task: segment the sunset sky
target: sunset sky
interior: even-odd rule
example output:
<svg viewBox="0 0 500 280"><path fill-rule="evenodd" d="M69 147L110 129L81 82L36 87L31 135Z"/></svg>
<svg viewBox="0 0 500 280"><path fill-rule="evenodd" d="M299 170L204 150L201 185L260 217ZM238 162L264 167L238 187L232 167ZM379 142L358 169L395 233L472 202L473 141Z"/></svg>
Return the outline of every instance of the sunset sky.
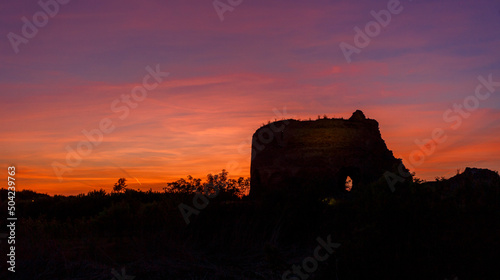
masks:
<svg viewBox="0 0 500 280"><path fill-rule="evenodd" d="M280 118L315 119L319 115L348 118L357 109L379 122L381 133L387 145L419 178L431 180L438 176L449 177L468 166L500 170L500 1L474 1L389 1L219 0L190 1L173 0L151 1L43 0L50 15L35 1L1 1L0 6L0 99L1 148L0 161L6 179L8 166L16 165L17 187L53 194L77 194L100 188L110 190L119 177L125 177L133 188L160 190L166 182L190 175L201 177L227 169L232 176L249 176L252 133L263 124ZM102 141L91 146L79 160L67 161L68 154L87 138L83 131L99 130L101 125L114 127L113 131L103 132ZM420 152L417 143L431 139L436 128L444 130L444 140L423 158L414 157ZM155 71L171 73L147 79L150 89L141 101L122 101L142 85L144 77ZM356 47L355 38L361 40L356 30L372 33L368 45ZM340 46L343 42L357 49L347 59ZM376 22L373 14L390 15L383 26ZM67 168L58 175L55 166Z"/></svg>

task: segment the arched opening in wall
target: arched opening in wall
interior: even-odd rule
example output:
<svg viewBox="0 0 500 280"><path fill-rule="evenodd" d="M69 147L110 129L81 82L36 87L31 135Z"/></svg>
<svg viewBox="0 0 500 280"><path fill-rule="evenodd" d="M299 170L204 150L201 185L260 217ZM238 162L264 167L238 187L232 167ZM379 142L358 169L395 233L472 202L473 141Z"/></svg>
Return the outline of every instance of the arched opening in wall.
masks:
<svg viewBox="0 0 500 280"><path fill-rule="evenodd" d="M353 181L350 176L347 176L347 177L345 181L345 190L349 192L352 190L353 185Z"/></svg>
<svg viewBox="0 0 500 280"><path fill-rule="evenodd" d="M359 168L350 166L352 167L344 167L339 170L337 177L336 193L339 194L350 192L354 189L356 189L357 188L360 181L360 176L361 172L360 172Z"/></svg>

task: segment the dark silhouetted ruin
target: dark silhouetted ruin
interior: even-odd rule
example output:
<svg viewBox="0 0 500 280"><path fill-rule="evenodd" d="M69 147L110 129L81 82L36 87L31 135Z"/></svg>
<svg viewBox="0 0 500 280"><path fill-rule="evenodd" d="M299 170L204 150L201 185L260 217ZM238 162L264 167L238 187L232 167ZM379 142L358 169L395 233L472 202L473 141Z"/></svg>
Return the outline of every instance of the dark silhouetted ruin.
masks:
<svg viewBox="0 0 500 280"><path fill-rule="evenodd" d="M345 185L348 175L352 180L352 186L353 190L381 179L386 171L398 173L397 168L401 163L401 159L396 159L386 145L380 134L378 121L371 119L367 119L361 111L357 110L348 120L324 118L312 121L282 120L271 123L260 128L254 133L252 142L251 183L250 196L259 197L268 192L292 191L296 192L301 190L314 192L324 195L338 195L346 192Z"/></svg>

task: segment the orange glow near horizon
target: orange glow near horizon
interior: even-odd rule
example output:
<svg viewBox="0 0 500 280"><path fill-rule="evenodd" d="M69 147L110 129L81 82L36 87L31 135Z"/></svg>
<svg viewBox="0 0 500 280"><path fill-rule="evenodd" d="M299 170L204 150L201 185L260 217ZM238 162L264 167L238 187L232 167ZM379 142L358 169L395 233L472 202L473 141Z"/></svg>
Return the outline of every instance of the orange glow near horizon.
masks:
<svg viewBox="0 0 500 280"><path fill-rule="evenodd" d="M250 166L250 138L256 128L266 121L246 120L246 131L242 129L205 129L191 127L189 135L193 144L201 142L209 148L202 149L195 147L178 148L171 156L158 157L155 153L168 153L170 149L149 149L140 144L135 143L132 148L119 147L103 149L98 148L83 160L81 164L65 174L62 182L58 181L50 165L39 167L26 164L17 164L18 186L23 189L29 189L44 193L72 195L102 188L109 192L118 178L125 177L129 186L134 189L162 191L166 183L189 176L205 179L208 173L217 174L223 169L227 170L231 178L248 177ZM378 119L382 136L396 157L402 158L407 167L421 179L432 180L436 177L444 176L448 178L455 175L457 169L463 170L467 167L479 167L495 169L495 161L485 161L492 154L500 154L500 149L497 144L500 140L499 136L477 142L473 141L461 142L459 137L454 136L455 131L449 130L447 134L448 140L441 144L436 145L434 153L425 157L422 164L414 166L408 163L409 153L420 149L414 142L415 138L421 140L428 136L437 122L432 121L421 128L413 126L401 127L397 122L384 125L384 114ZM149 155L147 158L137 157L132 164L126 159L125 154ZM304 116L297 114L296 119L315 119L315 116ZM335 114L335 117L349 118L349 113ZM287 115L292 116L293 111L287 108ZM64 159L65 153L56 155ZM393 125L396 130L387 130ZM273 119L272 112L267 119ZM422 133L428 127L428 134ZM110 142L117 139L110 136ZM365 113L370 118L378 118ZM419 139L416 135L425 135ZM176 133L182 133L180 128ZM254 127L252 123L259 124ZM106 146L106 141L101 145ZM490 114L483 115L491 117Z"/></svg>

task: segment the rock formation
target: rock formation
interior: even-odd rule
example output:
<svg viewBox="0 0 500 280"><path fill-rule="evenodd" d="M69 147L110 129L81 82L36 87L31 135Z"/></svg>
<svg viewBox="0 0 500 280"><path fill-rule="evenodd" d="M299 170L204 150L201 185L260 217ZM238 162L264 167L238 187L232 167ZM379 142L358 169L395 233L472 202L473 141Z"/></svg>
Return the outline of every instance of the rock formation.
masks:
<svg viewBox="0 0 500 280"><path fill-rule="evenodd" d="M311 191L323 195L337 195L346 192L345 185L348 176L352 179L353 189L359 188L380 179L386 171L398 173L397 167L401 164L401 160L395 158L381 137L377 120L367 119L361 111L357 110L348 120L323 118L313 121L284 120L271 123L260 128L254 133L252 142L251 181L250 197L259 197L270 192L284 192Z"/></svg>
<svg viewBox="0 0 500 280"><path fill-rule="evenodd" d="M423 183L424 186L432 188L441 192L446 196L451 195L457 195L453 193L465 189L471 189L471 190L479 188L490 187L500 190L500 177L498 172L487 169L467 167L463 172L452 177L448 179L443 179L436 181L427 182Z"/></svg>

